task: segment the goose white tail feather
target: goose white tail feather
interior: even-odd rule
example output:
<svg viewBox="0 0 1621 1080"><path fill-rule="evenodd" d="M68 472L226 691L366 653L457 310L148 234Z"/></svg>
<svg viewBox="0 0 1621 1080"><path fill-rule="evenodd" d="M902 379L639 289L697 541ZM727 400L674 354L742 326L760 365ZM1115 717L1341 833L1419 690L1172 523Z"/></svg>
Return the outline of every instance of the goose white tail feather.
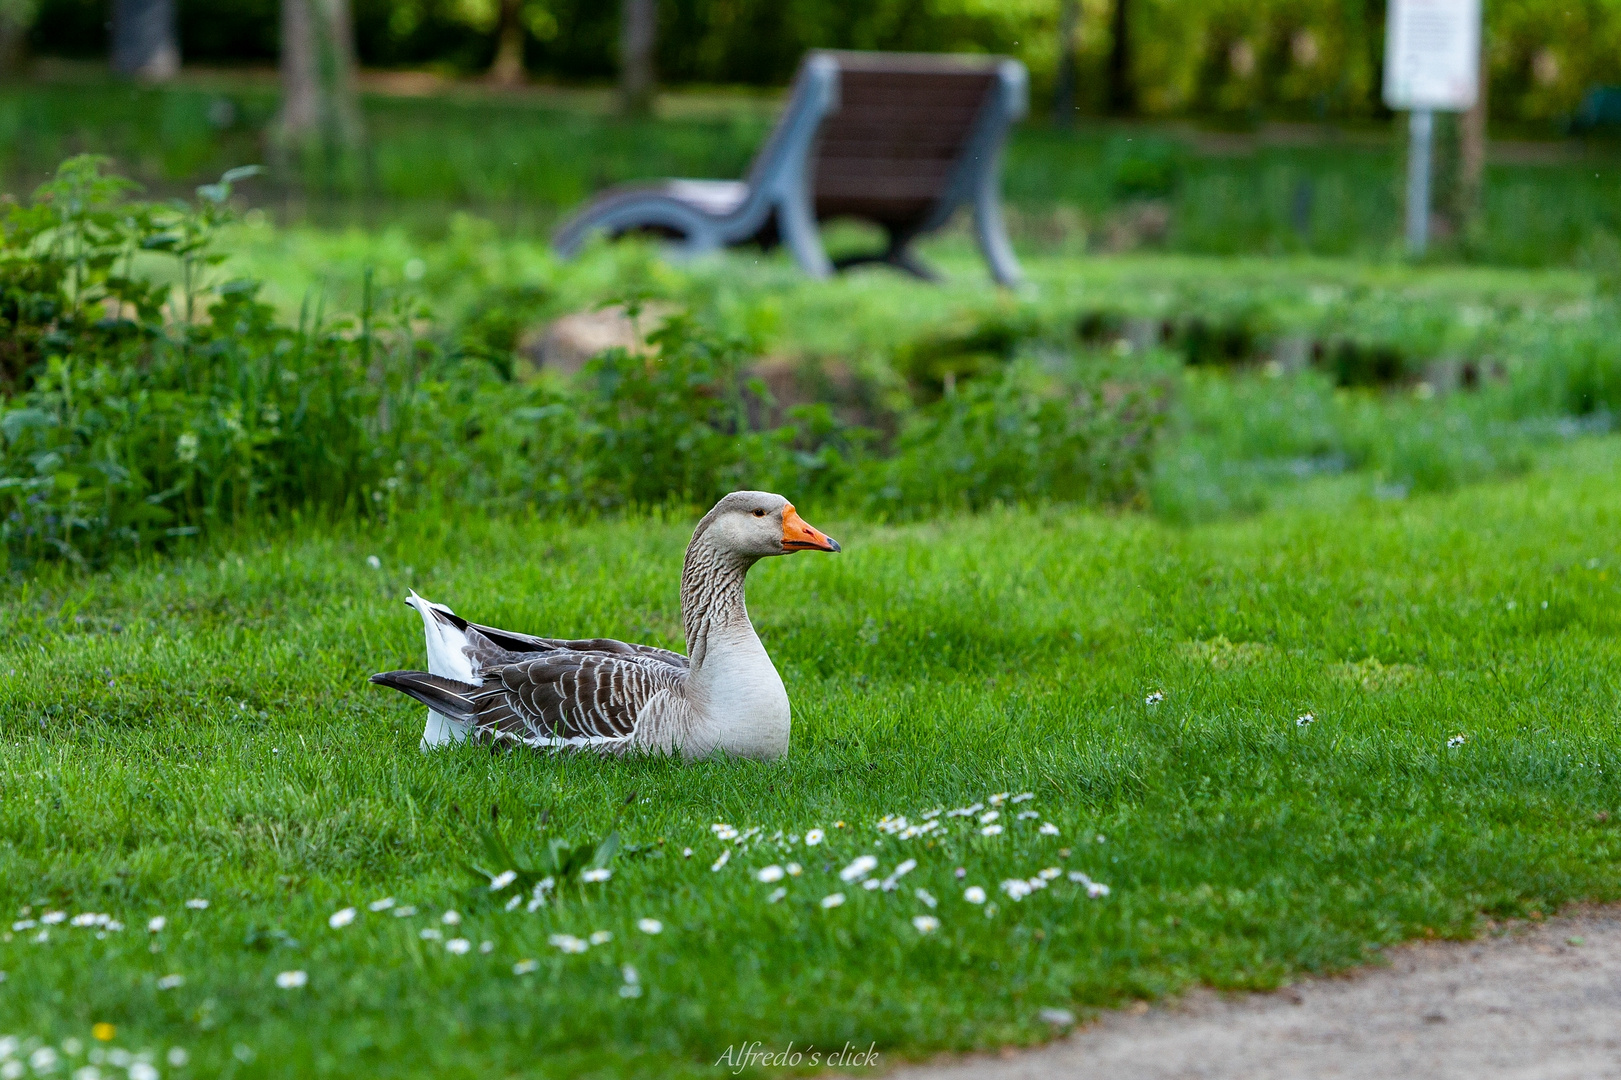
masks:
<svg viewBox="0 0 1621 1080"><path fill-rule="evenodd" d="M411 590L405 602L417 610L424 620L428 673L479 686L483 681L474 671L467 650L468 641L466 633L445 617L454 614L447 606L426 600ZM430 708L421 742L422 750L465 741L470 733L471 725L440 714Z"/></svg>

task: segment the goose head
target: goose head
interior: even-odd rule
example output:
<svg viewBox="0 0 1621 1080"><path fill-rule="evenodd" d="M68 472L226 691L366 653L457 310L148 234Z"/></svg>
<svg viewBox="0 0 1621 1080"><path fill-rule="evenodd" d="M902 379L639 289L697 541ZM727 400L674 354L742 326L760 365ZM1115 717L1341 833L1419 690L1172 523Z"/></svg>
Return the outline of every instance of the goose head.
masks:
<svg viewBox="0 0 1621 1080"><path fill-rule="evenodd" d="M724 496L698 525L693 538L695 544L701 541L723 552L750 560L805 550L836 552L842 550L838 543L801 519L792 504L781 495L759 491L737 491Z"/></svg>

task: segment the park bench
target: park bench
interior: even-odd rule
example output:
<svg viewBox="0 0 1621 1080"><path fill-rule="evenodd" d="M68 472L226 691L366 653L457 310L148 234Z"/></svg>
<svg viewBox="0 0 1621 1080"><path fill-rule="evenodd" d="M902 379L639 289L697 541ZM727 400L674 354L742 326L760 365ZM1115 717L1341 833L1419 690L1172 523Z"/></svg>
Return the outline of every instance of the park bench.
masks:
<svg viewBox="0 0 1621 1080"><path fill-rule="evenodd" d="M564 222L554 235L554 248L565 257L573 255L593 231L617 235L644 230L680 239L676 249L689 256L751 241L767 247L784 242L803 271L816 279L856 264L882 262L930 280L934 276L909 249L913 240L943 226L960 206L971 206L978 244L997 283L1012 286L1021 274L1004 229L999 196L999 159L1008 129L1026 110L1026 72L1020 62L999 57L815 50L805 56L780 119L743 181L677 179L612 187ZM821 243L817 223L840 217L863 219L883 228L889 241L881 252L831 261Z"/></svg>

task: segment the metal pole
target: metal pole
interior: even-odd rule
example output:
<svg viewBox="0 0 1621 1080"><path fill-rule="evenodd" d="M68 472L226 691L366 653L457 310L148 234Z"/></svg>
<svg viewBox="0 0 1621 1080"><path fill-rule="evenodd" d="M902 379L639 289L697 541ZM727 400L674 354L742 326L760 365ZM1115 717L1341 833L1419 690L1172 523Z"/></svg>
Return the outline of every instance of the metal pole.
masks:
<svg viewBox="0 0 1621 1080"><path fill-rule="evenodd" d="M1409 254L1420 257L1426 252L1429 229L1429 217L1433 113L1427 109L1415 109L1410 114L1410 138L1406 198L1406 235Z"/></svg>

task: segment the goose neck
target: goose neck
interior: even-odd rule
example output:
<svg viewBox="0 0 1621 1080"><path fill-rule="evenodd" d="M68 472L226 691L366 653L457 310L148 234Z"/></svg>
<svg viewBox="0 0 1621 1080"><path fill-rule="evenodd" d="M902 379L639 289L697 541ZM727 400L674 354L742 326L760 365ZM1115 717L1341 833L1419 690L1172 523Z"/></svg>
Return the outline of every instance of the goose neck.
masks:
<svg viewBox="0 0 1621 1080"><path fill-rule="evenodd" d="M753 637L753 629L746 610L744 584L747 571L755 560L722 550L699 539L688 547L681 583L681 603L688 654L695 669L701 668L713 645L721 644L740 633Z"/></svg>

